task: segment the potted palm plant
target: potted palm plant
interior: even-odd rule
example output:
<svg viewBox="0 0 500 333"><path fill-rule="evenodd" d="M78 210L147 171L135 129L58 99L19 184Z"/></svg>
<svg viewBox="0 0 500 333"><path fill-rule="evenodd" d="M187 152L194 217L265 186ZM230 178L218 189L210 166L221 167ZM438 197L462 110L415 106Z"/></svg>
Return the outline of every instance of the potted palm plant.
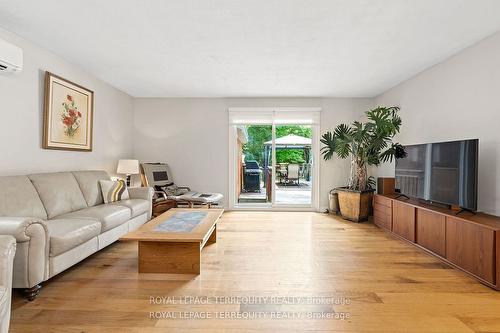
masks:
<svg viewBox="0 0 500 333"><path fill-rule="evenodd" d="M406 154L402 145L393 141L394 136L399 133L402 121L398 113L400 107L378 107L365 113L368 119L365 123L354 121L351 125L343 124L338 125L333 132L328 132L322 135L321 141L324 145L321 149L324 160L330 160L334 154L343 159L350 158L350 174L346 186L337 188L341 215L348 220L359 222L367 219L370 211L375 182L374 176L368 177L367 167L371 165L377 166L385 162L391 161L395 158L404 157Z"/></svg>

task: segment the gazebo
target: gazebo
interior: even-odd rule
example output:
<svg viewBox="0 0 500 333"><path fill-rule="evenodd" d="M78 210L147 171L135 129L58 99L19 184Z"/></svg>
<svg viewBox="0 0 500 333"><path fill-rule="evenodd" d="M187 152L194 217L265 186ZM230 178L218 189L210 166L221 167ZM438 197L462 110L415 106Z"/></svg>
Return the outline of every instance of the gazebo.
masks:
<svg viewBox="0 0 500 333"><path fill-rule="evenodd" d="M303 150L306 163L310 163L310 154L312 143L312 139L306 137L290 134L285 136L275 139L275 150L292 149ZM271 153L272 155L272 140L271 140L264 143L264 170L268 170L268 168L272 160Z"/></svg>

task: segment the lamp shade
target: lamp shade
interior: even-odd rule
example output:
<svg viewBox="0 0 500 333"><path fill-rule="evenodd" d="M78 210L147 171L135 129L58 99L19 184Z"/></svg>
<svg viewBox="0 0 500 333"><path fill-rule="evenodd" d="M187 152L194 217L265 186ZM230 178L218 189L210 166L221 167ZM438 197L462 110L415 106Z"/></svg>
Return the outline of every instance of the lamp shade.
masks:
<svg viewBox="0 0 500 333"><path fill-rule="evenodd" d="M127 174L125 175L139 174L139 162L138 160L126 159L122 159L118 161L117 173L120 174Z"/></svg>

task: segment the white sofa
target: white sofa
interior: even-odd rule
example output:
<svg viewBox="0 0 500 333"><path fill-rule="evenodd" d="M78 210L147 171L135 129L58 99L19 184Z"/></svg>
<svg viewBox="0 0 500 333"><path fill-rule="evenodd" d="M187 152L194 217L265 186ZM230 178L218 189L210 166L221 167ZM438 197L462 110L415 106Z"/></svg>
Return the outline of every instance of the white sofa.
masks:
<svg viewBox="0 0 500 333"><path fill-rule="evenodd" d="M139 227L151 218L153 189L148 187L140 188L129 188L130 199L105 205L98 180L110 180L106 171L76 171L66 172L35 174L24 176L14 176L0 177L0 234L14 236L17 242L17 250L14 261L13 288L24 288L26 298L32 300L37 296L40 288L40 283L47 280L117 240L126 233Z"/></svg>
<svg viewBox="0 0 500 333"><path fill-rule="evenodd" d="M13 262L16 246L16 242L13 237L0 235L0 333L8 333L10 320L11 306L12 277L13 271Z"/></svg>

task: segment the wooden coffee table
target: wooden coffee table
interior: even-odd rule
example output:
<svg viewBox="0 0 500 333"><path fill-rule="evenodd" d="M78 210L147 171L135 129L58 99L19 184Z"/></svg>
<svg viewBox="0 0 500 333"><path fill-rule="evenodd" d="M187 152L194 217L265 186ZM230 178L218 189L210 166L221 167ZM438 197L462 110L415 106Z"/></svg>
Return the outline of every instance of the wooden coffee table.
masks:
<svg viewBox="0 0 500 333"><path fill-rule="evenodd" d="M175 208L169 210L145 224L137 230L124 235L120 240L125 241L138 241L138 269L140 273L162 273L199 274L201 251L207 243L215 243L217 235L217 222L223 213L224 209L183 209Z"/></svg>

